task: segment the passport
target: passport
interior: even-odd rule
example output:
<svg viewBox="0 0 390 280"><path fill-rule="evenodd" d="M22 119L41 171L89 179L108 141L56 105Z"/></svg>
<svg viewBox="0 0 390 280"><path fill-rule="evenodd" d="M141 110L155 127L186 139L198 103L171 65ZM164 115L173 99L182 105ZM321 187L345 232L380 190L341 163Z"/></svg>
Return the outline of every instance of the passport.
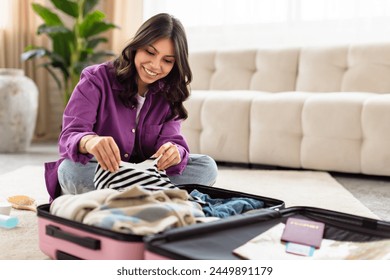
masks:
<svg viewBox="0 0 390 280"><path fill-rule="evenodd" d="M323 236L325 225L324 223L308 220L289 217L287 220L281 239L282 241L295 243L303 245L312 246L317 249L320 248Z"/></svg>

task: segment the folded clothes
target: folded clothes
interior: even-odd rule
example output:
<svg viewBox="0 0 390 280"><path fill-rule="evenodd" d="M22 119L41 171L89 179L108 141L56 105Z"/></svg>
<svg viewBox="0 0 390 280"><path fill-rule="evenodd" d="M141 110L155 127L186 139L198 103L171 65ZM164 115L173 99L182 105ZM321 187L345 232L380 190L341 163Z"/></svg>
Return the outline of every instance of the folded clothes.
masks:
<svg viewBox="0 0 390 280"><path fill-rule="evenodd" d="M216 217L223 218L235 215L244 213L251 210L259 209L264 207L264 203L263 201L250 198L239 197L235 197L226 199L216 198L212 198L208 195L202 193L195 189L190 193L190 196L197 198L204 202L200 204L206 217Z"/></svg>
<svg viewBox="0 0 390 280"><path fill-rule="evenodd" d="M52 203L50 209L50 213L57 216L81 222L85 224L108 229L124 233L130 233L140 235L145 235L154 234L172 228L185 226L197 223L197 218L204 218L205 216L200 205L188 200L189 196L187 191L178 189L167 188L151 191L139 186L133 186L120 191L112 189L102 189L76 195L63 195L55 199Z"/></svg>

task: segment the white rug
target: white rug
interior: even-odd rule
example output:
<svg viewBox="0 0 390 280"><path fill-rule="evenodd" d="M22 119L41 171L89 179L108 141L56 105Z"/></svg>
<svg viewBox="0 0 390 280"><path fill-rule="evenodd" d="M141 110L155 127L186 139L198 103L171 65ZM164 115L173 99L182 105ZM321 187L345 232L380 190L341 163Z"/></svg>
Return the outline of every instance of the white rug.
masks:
<svg viewBox="0 0 390 280"><path fill-rule="evenodd" d="M13 229L6 229L0 228L0 248L5 248L0 251L0 259L19 260L34 259L38 260L45 259L49 259L39 250L38 238L37 217L35 212L12 209L10 214L19 217L19 225ZM15 195L27 195L35 199L38 204L47 203L49 199L45 186L43 174L44 174L43 167L39 166L26 166L0 176L0 201L6 201L7 197Z"/></svg>
<svg viewBox="0 0 390 280"><path fill-rule="evenodd" d="M314 206L368 217L377 218L368 208L364 206L326 172L294 171L238 170L221 169L217 181L216 186L278 199L282 200L286 203L286 207L295 206ZM38 240L37 217L34 212L12 209L11 215L19 216L20 221L18 227L13 229L6 229L0 228L0 259L16 260L39 259L48 259L39 249ZM43 177L43 166L26 166L0 176L0 201L5 201L7 197L21 194L33 197L39 204L48 202L48 198Z"/></svg>
<svg viewBox="0 0 390 280"><path fill-rule="evenodd" d="M299 206L309 206L328 209L377 219L378 217L373 213L340 184L327 172L313 171L297 171L265 170L221 169L217 181L216 186L228 189L241 191L247 193L251 193L267 197L275 198L285 202L286 207Z"/></svg>

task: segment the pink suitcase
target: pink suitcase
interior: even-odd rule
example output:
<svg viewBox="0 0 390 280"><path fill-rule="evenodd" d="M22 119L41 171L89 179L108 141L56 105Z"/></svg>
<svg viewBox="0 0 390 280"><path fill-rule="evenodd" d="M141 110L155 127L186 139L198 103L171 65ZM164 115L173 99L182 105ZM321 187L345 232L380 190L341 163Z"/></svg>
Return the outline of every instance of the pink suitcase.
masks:
<svg viewBox="0 0 390 280"><path fill-rule="evenodd" d="M144 250L143 237L135 235L123 234L97 227L92 226L55 216L51 215L49 211L51 205L45 204L38 207L38 218L39 246L42 252L53 259L74 259L105 260L131 259L135 260L144 258Z"/></svg>
<svg viewBox="0 0 390 280"><path fill-rule="evenodd" d="M50 204L39 205L37 212L39 235L39 245L42 252L53 259L68 259L109 260L138 260L145 259L145 254L144 237L132 234L126 234L88 225L56 216L50 213ZM195 188L200 191L208 194L212 197L224 198L241 197L255 198L263 201L266 209L284 209L284 201L271 198L254 195L222 189L198 185L186 185L180 187L190 192Z"/></svg>

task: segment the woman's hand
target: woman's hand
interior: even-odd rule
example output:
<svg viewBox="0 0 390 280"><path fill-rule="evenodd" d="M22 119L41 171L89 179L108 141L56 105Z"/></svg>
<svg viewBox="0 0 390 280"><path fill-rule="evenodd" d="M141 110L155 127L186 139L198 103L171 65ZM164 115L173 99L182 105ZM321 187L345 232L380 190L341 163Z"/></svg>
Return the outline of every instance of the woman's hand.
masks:
<svg viewBox="0 0 390 280"><path fill-rule="evenodd" d="M121 159L119 149L113 138L111 137L91 135L87 135L86 137L88 137L84 145L85 152L92 154L96 158L98 162L104 170L109 170L110 172L114 172L118 170ZM82 142L84 140L84 136L81 141Z"/></svg>
<svg viewBox="0 0 390 280"><path fill-rule="evenodd" d="M179 164L181 161L181 157L178 149L176 145L175 145L170 142L166 142L168 143L163 144L158 150L152 157L156 157L156 158L162 155L157 164L157 168L160 170L164 170L171 166Z"/></svg>

